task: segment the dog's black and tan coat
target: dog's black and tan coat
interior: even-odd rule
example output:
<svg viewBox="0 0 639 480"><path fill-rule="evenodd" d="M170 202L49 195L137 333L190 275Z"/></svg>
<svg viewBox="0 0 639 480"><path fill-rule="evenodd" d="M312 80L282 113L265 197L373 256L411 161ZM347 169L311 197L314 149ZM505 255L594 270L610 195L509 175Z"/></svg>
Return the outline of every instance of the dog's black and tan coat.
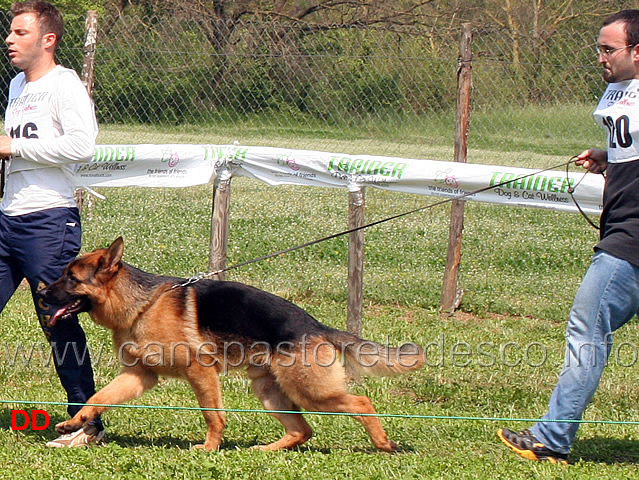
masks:
<svg viewBox="0 0 639 480"><path fill-rule="evenodd" d="M219 374L230 368L246 368L253 390L264 406L284 425L285 435L275 442L257 448L268 450L296 447L311 438L312 430L301 414L289 413L300 410L362 414L354 417L363 424L375 446L381 450L391 452L397 448L388 438L378 418L369 397L351 395L347 390L344 368L340 360L364 374L385 375L407 372L421 367L424 362L422 351L413 344L406 344L399 348L390 348L323 325L299 307L284 299L256 288L235 282L204 280L175 288L183 279L155 275L144 272L123 262L123 240L119 238L108 248L96 250L71 261L61 278L40 292L42 301L60 307L49 322L54 323L72 312L87 311L94 322L112 330L114 345L123 366L121 373L111 382L95 394L73 418L55 426L60 433L77 431L108 408L95 405L121 404L139 396L157 384L159 375L182 377L189 382L202 408L203 412L208 428L204 444L197 447L212 450L219 448L225 424Z"/></svg>

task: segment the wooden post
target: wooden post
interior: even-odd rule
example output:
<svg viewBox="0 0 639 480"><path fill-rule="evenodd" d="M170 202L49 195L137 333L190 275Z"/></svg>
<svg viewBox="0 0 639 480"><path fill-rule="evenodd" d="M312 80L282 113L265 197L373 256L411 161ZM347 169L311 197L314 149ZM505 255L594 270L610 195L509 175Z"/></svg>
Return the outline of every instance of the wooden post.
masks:
<svg viewBox="0 0 639 480"><path fill-rule="evenodd" d="M347 318L347 331L356 335L361 335L362 331L363 268L364 248L364 229L349 233L348 258L348 295ZM363 187L349 193L349 206L348 229L358 228L364 225L365 213L365 198L364 189Z"/></svg>
<svg viewBox="0 0 639 480"><path fill-rule="evenodd" d="M467 139L470 114L472 79L472 52L471 48L472 40L471 23L463 23L462 28L462 35L460 45L460 61L458 69L458 84L455 143L454 150L454 162L465 162L467 158ZM451 216L446 266L444 277L440 304L442 311L453 313L461 301L462 291L457 289L457 283L458 273L461 257L464 205L464 200L454 200L451 206Z"/></svg>
<svg viewBox="0 0 639 480"><path fill-rule="evenodd" d="M364 229L349 233L348 256L348 291L347 314L347 331L361 337L362 331L363 278L364 248ZM358 228L364 225L365 215L365 194L363 186L349 193L349 206L348 229ZM351 381L358 382L361 378L355 370L347 369L347 375Z"/></svg>
<svg viewBox="0 0 639 480"><path fill-rule="evenodd" d="M95 72L95 55L97 40L97 32L98 20L97 11L93 10L87 12L85 23L85 34L84 53L83 66L80 78L90 97L92 97L92 92L94 84ZM78 208L82 209L84 198L84 189L76 189L74 195Z"/></svg>
<svg viewBox="0 0 639 480"><path fill-rule="evenodd" d="M226 267L229 224L229 211L231 191L231 173L226 170L219 172L215 180L213 198L209 263L209 272L220 270ZM225 280L225 274L223 272L213 277L218 280Z"/></svg>
<svg viewBox="0 0 639 480"><path fill-rule="evenodd" d="M97 11L92 10L87 12L85 23L85 32L84 55L83 67L81 74L81 79L91 98L94 84L95 74L95 56L97 40L97 32L98 22Z"/></svg>

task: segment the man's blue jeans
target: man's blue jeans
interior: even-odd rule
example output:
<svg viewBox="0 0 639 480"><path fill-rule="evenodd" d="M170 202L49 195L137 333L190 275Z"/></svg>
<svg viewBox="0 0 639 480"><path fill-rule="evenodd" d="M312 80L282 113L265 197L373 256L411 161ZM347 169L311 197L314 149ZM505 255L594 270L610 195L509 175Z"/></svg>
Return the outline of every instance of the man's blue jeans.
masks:
<svg viewBox="0 0 639 480"><path fill-rule="evenodd" d="M580 420L584 411L595 393L612 347L612 334L632 318L639 308L639 267L599 249L593 257L592 262L578 290L570 313L566 334L566 349L563 368L550 400L548 411L541 420L530 429L536 438L550 449L560 453L569 453L579 426L579 422L543 422L543 420Z"/></svg>

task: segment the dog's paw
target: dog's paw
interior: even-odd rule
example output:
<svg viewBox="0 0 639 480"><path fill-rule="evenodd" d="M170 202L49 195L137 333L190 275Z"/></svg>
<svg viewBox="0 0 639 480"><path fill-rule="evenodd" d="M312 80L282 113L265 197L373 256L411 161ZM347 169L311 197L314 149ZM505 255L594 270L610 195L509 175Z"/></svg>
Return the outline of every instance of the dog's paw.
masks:
<svg viewBox="0 0 639 480"><path fill-rule="evenodd" d="M83 421L77 421L73 419L59 423L55 427L56 431L60 434L65 434L75 432L83 427Z"/></svg>
<svg viewBox="0 0 639 480"><path fill-rule="evenodd" d="M382 448L382 450L387 452L389 453L393 453L397 452L398 448L399 448L397 443L391 440L389 440L389 444L387 448Z"/></svg>
<svg viewBox="0 0 639 480"><path fill-rule="evenodd" d="M213 451L217 450L217 448L209 446L208 446L205 444L196 444L192 446L192 449L197 450Z"/></svg>
<svg viewBox="0 0 639 480"><path fill-rule="evenodd" d="M204 444L196 444L191 447L194 450L198 450L215 451L219 449L220 448L219 443L212 442L212 443L205 442Z"/></svg>

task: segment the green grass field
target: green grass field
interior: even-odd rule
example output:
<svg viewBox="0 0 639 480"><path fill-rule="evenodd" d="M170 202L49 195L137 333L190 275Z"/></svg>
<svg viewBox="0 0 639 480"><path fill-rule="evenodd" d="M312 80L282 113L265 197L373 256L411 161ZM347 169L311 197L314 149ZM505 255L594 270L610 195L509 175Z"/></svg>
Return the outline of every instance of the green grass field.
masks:
<svg viewBox="0 0 639 480"><path fill-rule="evenodd" d="M391 438L401 446L393 456L375 451L360 425L348 417L307 415L316 435L301 449L263 454L249 447L280 438L280 424L265 413L247 411L261 408L242 373L223 377L225 405L231 409L221 451L210 453L189 448L204 439L205 426L188 385L169 378L128 408L117 408L105 414L109 443L99 448L63 451L44 448L45 441L55 437L54 430L11 432L11 409L45 408L54 423L66 417L64 406L28 402L64 402L64 396L52 366L26 289L20 289L0 316L0 400L17 402L0 404L0 479L83 479L334 478L338 479L497 478L521 479L534 478L636 478L639 459L639 426L636 405L639 392L636 370L639 330L634 322L621 331L600 388L584 418L590 422L582 426L571 457L572 465L565 467L522 461L501 445L494 434L498 427L524 428L543 414L562 361L565 320L574 294L589 261L598 234L579 215L467 202L460 284L465 291L460 309L454 316L441 316L438 309L447 243L449 206L441 206L366 230L363 336L381 342L414 341L427 349L427 366L416 373L394 378L365 378L351 390L371 397ZM148 271L188 276L207 269L212 187L205 186L186 189L102 189L107 198L84 208L84 251L106 246L118 235L124 236L126 261ZM271 186L237 177L232 186L229 265L346 229L348 194L342 190ZM231 271L228 278L258 286L296 302L328 326L346 328L346 239L342 237L287 255ZM516 164L533 168L563 163L578 145L589 146L593 139L586 133L555 152L496 148L474 149L469 153L476 163ZM433 199L368 189L367 222L429 204ZM83 316L93 353L97 384L102 387L118 373L108 333ZM450 146L434 143L419 150L427 158L450 159ZM161 136L156 143L170 143Z"/></svg>

